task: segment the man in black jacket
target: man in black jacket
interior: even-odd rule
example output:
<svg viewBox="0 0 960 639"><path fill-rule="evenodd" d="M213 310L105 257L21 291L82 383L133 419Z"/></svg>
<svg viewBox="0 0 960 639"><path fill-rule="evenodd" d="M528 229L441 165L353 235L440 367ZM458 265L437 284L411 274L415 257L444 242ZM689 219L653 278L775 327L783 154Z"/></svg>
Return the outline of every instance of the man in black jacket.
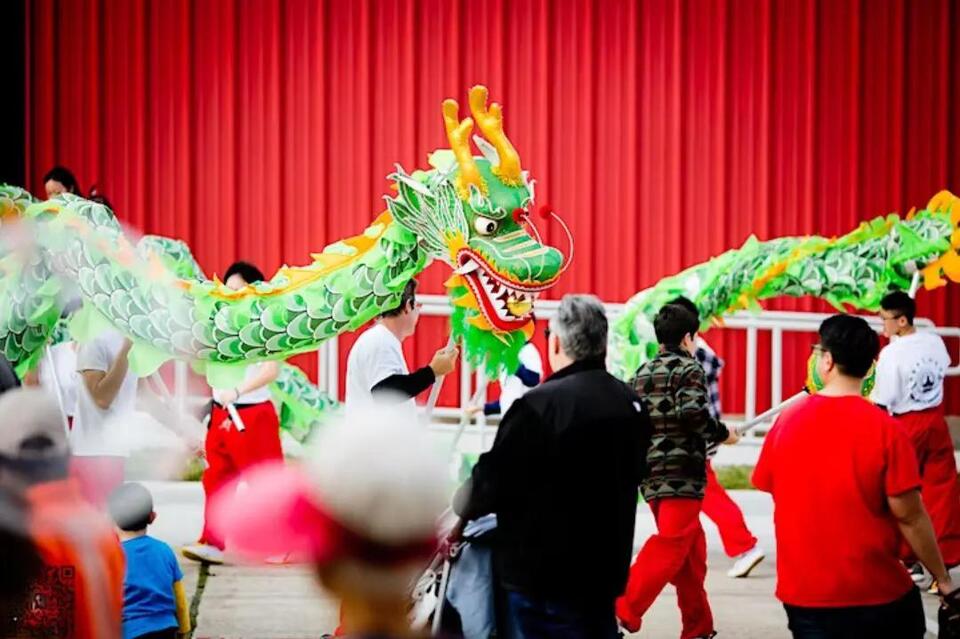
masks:
<svg viewBox="0 0 960 639"><path fill-rule="evenodd" d="M490 512L498 515L498 532L494 555L496 575L506 592L508 622L514 635L524 638L543 637L611 638L618 636L613 603L625 587L631 555L639 482L645 473L645 458L652 427L637 393L604 370L608 324L601 304L593 296L567 295L563 299L548 332L548 355L554 375L516 401L505 415L492 449L481 456L469 481L459 490L456 512L469 520Z"/></svg>

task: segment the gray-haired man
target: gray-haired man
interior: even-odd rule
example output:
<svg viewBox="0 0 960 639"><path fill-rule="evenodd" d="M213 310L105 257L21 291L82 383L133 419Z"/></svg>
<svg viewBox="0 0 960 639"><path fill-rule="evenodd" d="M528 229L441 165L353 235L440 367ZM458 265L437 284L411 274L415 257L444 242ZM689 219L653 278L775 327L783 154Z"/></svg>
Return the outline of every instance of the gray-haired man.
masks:
<svg viewBox="0 0 960 639"><path fill-rule="evenodd" d="M605 371L607 322L602 305L594 296L566 295L549 326L548 355L553 373L544 383L515 401L504 417L491 450L480 457L470 480L458 493L457 512L469 520L488 513L497 513L498 529L494 559L501 585L506 591L508 636L531 637L559 636L605 638L618 636L613 601L624 589L631 557L638 484L645 471L645 457L651 434L651 424L635 391Z"/></svg>

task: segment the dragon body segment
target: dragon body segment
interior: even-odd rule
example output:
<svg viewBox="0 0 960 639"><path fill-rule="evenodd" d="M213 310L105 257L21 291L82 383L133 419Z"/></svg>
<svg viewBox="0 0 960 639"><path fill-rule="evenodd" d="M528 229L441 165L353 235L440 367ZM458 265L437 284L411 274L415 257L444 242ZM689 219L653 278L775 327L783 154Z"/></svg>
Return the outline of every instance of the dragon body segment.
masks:
<svg viewBox="0 0 960 639"><path fill-rule="evenodd" d="M431 169L407 174L400 166L392 176L397 194L386 198L387 207L362 234L326 246L307 266L282 267L272 279L233 292L217 280L206 279L183 242L149 235L133 245L108 207L67 193L39 203L17 187L2 187L0 210L19 214L35 227L36 249L25 266L15 250L0 255L0 290L5 308L0 314L0 345L21 373L32 368L59 321L68 300L80 296L84 303L71 320L70 333L81 342L108 325L132 339L131 369L145 376L173 357L188 360L216 386L233 386L247 363L280 359L316 349L323 341L358 328L381 313L397 306L406 283L437 258L457 270L447 283L457 309L450 332L462 340L468 357L494 374L517 363L517 353L532 330L532 304L537 294L555 283L565 263L562 254L527 233L523 226L534 203L533 183L520 168L519 157L504 133L500 105L487 105L486 88L474 87L469 94L471 111L485 137L473 137L483 156L473 157L469 144L473 119L458 120L457 104L449 99L442 107L450 148L431 155Z"/></svg>
<svg viewBox="0 0 960 639"><path fill-rule="evenodd" d="M909 289L915 274L919 274L925 287L931 289L945 285L947 280L960 283L960 199L945 190L932 197L925 210L912 212L902 219L893 214L866 222L844 236L832 238L816 236L776 238L765 242L750 237L743 246L661 280L654 286L638 293L628 300L623 313L612 326L608 346L608 367L623 380L631 377L640 365L656 353L657 342L652 323L656 314L664 304L681 295L690 298L699 309L704 328L737 310L759 308L759 301L781 296L810 296L824 299L843 312L847 306L857 309L876 310L883 296L892 289Z"/></svg>

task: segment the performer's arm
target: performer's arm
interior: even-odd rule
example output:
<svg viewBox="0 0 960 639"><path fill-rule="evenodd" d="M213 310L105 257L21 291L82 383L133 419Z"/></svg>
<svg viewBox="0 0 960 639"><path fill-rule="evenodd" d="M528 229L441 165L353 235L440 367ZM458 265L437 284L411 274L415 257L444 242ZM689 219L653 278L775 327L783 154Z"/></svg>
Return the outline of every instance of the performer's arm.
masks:
<svg viewBox="0 0 960 639"><path fill-rule="evenodd" d="M373 397L379 401L405 401L419 394L431 386L436 378L431 366L425 366L412 373L408 374L393 374L377 383L371 390Z"/></svg>
<svg viewBox="0 0 960 639"><path fill-rule="evenodd" d="M186 635L191 631L191 626L189 608L182 579L173 583L173 588L176 610L176 615L179 627L178 632L182 635Z"/></svg>
<svg viewBox="0 0 960 639"><path fill-rule="evenodd" d="M102 410L107 410L113 404L126 376L128 369L128 354L133 345L129 340L125 340L115 359L111 362L106 360L106 353L98 344L92 343L82 348L78 358L78 365L84 385L97 406Z"/></svg>
<svg viewBox="0 0 960 639"><path fill-rule="evenodd" d="M920 495L921 480L915 450L907 435L891 418L889 423L882 425L886 437L885 446L884 489L887 496L887 504L904 538L919 561L930 571L941 586L941 592L950 592L953 587L943 561L931 522Z"/></svg>
<svg viewBox="0 0 960 639"><path fill-rule="evenodd" d="M705 375L701 365L692 362L680 375L680 385L676 393L677 408L681 420L691 430L701 433L707 441L714 441L723 442L729 438L730 434L725 425L710 415L709 406L709 396L705 382Z"/></svg>

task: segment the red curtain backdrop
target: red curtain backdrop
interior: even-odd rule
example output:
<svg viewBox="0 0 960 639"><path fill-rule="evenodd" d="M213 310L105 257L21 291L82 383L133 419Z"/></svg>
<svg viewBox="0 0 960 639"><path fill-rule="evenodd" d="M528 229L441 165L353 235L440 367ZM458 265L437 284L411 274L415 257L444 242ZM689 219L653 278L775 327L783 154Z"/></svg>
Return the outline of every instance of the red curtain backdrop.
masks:
<svg viewBox="0 0 960 639"><path fill-rule="evenodd" d="M27 187L42 194L41 176L55 162L72 167L85 189L95 182L114 204L119 217L140 230L185 239L210 275L237 258L251 259L270 272L284 263L303 263L326 244L359 231L381 210L387 175L397 161L408 169L425 166L428 152L445 144L439 105L446 96L465 102L468 87L483 82L505 107L507 131L538 183L538 198L559 210L577 236L577 259L554 293L592 292L609 301L621 301L665 276L742 243L752 233L763 239L784 235L845 233L865 218L922 205L944 186L960 193L960 58L950 46L960 24L960 3L955 0L809 1L350 0L218 1L34 0L27 4ZM725 330L708 336L729 363L723 389L727 409L743 409L744 335ZM960 325L960 287L920 295L921 313L945 324ZM800 385L811 336L786 336L784 367L785 395ZM445 340L441 320L428 320L407 355L418 366ZM446 270L438 264L421 276L422 290L440 293ZM827 310L819 302L785 300L773 308ZM759 409L767 405L769 375L761 372ZM957 380L949 385L951 413L960 412ZM760 364L769 362L769 343L760 338ZM453 402L456 383L447 383L443 402ZM546 235L563 245L554 229Z"/></svg>

